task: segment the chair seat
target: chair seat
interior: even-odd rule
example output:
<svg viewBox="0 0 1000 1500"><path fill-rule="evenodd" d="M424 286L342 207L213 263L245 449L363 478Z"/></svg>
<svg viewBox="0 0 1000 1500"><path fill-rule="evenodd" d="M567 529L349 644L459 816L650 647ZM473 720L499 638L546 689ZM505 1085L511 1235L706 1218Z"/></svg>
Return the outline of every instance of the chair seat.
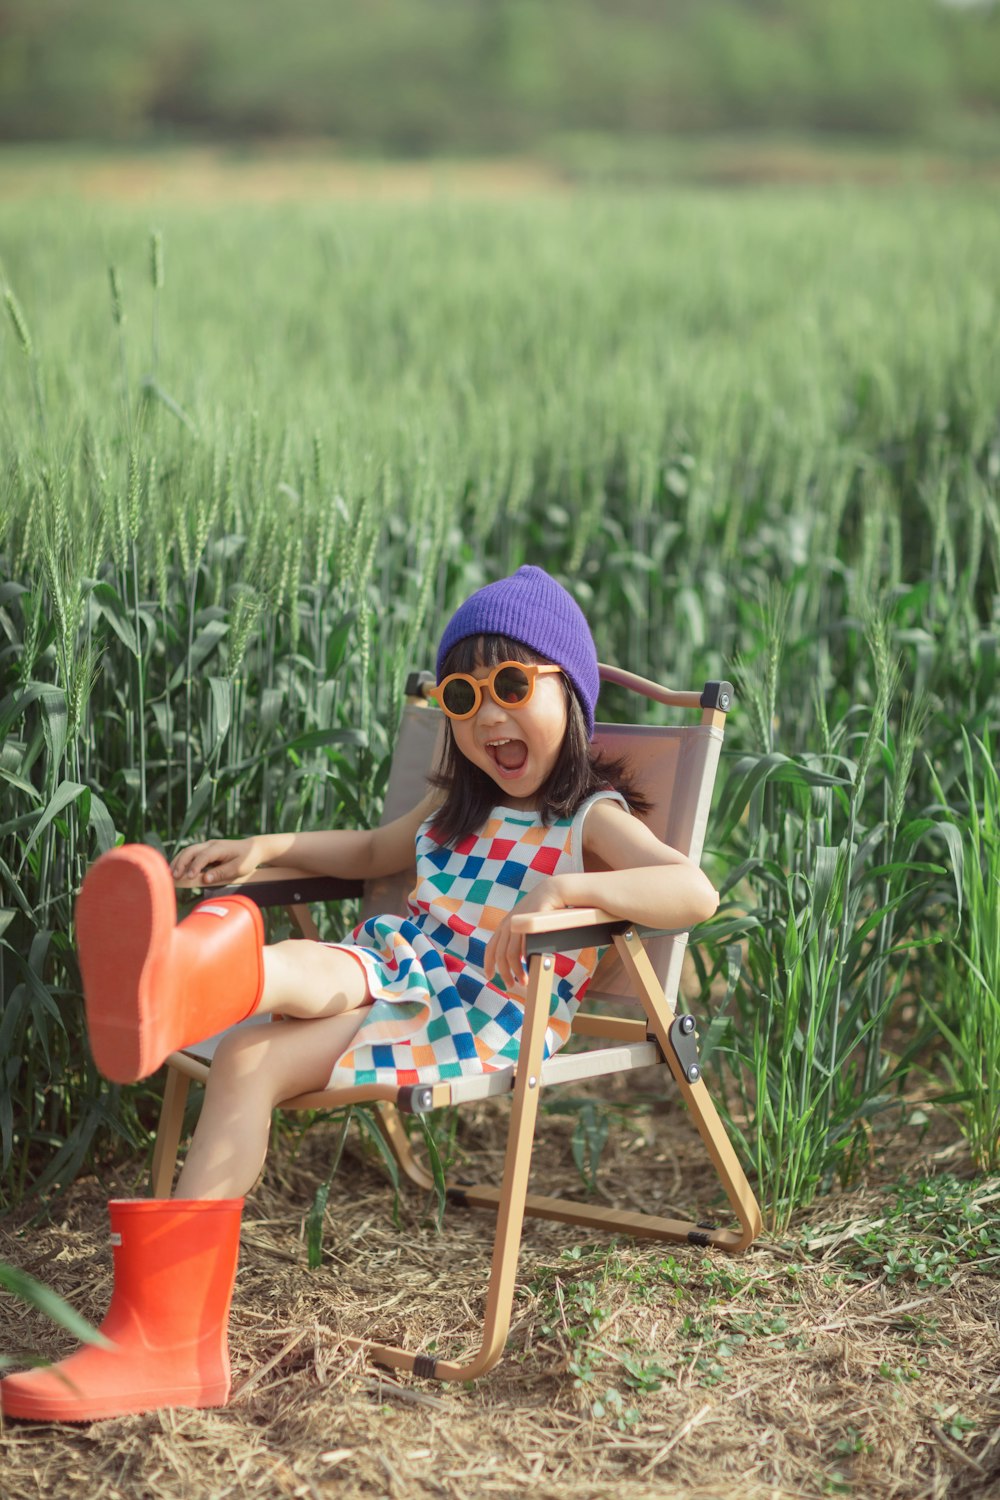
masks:
<svg viewBox="0 0 1000 1500"><path fill-rule="evenodd" d="M651 1040L595 1048L573 1053L559 1052L542 1064L539 1075L542 1087L582 1081L663 1063L657 1044ZM448 1103L457 1104L508 1094L513 1090L516 1069L512 1066L485 1073L447 1080ZM183 1056L202 1064L210 1062L224 1035L271 1022L269 1015L254 1015L224 1032L184 1049ZM384 1086L373 1086L369 1097L383 1099L393 1094ZM345 1091L345 1102L358 1102L363 1086ZM330 1090L323 1107L337 1107L337 1090L328 1084ZM434 1086L434 1107L440 1107L442 1084ZM413 1086L407 1086L407 1094L413 1094Z"/></svg>

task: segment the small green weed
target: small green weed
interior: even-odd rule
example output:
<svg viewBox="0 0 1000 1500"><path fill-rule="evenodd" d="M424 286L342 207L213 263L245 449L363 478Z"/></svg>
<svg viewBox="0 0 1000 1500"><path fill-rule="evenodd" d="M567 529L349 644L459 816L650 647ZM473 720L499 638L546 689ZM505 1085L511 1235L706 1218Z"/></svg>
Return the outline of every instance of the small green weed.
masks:
<svg viewBox="0 0 1000 1500"><path fill-rule="evenodd" d="M966 1436L977 1429L978 1424L974 1419L968 1418L951 1408L945 1408L939 1404L935 1404L935 1412L938 1417L941 1428L948 1437L956 1441L960 1441Z"/></svg>
<svg viewBox="0 0 1000 1500"><path fill-rule="evenodd" d="M638 1397L660 1390L665 1385L691 1382L708 1389L731 1380L728 1362L748 1345L777 1341L784 1350L802 1349L802 1336L790 1333L787 1317L752 1303L763 1285L751 1272L704 1257L697 1265L681 1263L672 1254L661 1258L631 1257L617 1248L577 1247L563 1252L558 1266L543 1268L530 1287L542 1300L542 1334L559 1339L567 1349L567 1366L579 1390L595 1393L609 1377L613 1383L596 1398L605 1417L612 1412L621 1431L634 1424L630 1407L616 1407L610 1394L622 1384ZM669 1349L652 1352L639 1349L634 1339L620 1336L612 1348L605 1336L610 1326L609 1295L615 1285L627 1288L629 1299L640 1303L688 1300L697 1294L699 1313L685 1313L671 1338ZM735 1299L746 1309L717 1315L710 1310Z"/></svg>
<svg viewBox="0 0 1000 1500"><path fill-rule="evenodd" d="M627 1389L642 1394L657 1390L670 1373L663 1367L631 1350L611 1352L598 1342L610 1316L598 1299L610 1280L618 1279L624 1268L616 1251L602 1257L595 1247L576 1247L563 1252L561 1268L544 1268L530 1286L542 1299L542 1321L539 1329L545 1337L557 1337L567 1348L567 1368L595 1419L609 1421L620 1431L629 1431L640 1421L639 1407L628 1403L615 1383L604 1384L609 1378L620 1379ZM592 1267L595 1275L571 1280L573 1266ZM648 1295L648 1283L641 1283L641 1296Z"/></svg>
<svg viewBox="0 0 1000 1500"><path fill-rule="evenodd" d="M915 1314L904 1314L900 1318L897 1326L906 1333L914 1346L918 1348L931 1347L951 1347L953 1341L940 1332L940 1320L934 1317Z"/></svg>
<svg viewBox="0 0 1000 1500"><path fill-rule="evenodd" d="M999 1179L983 1179L970 1183L949 1175L896 1185L882 1217L848 1235L836 1254L852 1279L866 1280L881 1276L891 1285L913 1280L920 1289L950 1286L960 1265L971 1265L994 1272L1000 1263L1000 1220L992 1208L1000 1190ZM801 1238L807 1247L812 1235L806 1230Z"/></svg>
<svg viewBox="0 0 1000 1500"><path fill-rule="evenodd" d="M926 1356L921 1355L917 1357L913 1364L892 1364L886 1361L882 1361L879 1366L879 1374L882 1378L901 1385L908 1384L921 1378L925 1371L927 1363Z"/></svg>
<svg viewBox="0 0 1000 1500"><path fill-rule="evenodd" d="M859 1431L854 1426L848 1425L845 1436L836 1442L833 1449L834 1454L838 1456L850 1456L862 1453L873 1453L873 1446L863 1438Z"/></svg>

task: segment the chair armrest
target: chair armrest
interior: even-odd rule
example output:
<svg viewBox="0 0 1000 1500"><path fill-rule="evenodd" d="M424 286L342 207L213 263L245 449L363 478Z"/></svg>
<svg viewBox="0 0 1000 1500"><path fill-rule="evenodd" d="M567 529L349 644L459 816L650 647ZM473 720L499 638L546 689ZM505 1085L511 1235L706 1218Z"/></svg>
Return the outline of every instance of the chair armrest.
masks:
<svg viewBox="0 0 1000 1500"><path fill-rule="evenodd" d="M643 927L624 918L613 916L601 908L582 907L563 909L545 913L513 914L511 928L525 936L525 954L571 951L590 946L606 947L616 935L632 929L640 936L682 936L688 929L664 929Z"/></svg>
<svg viewBox="0 0 1000 1500"><path fill-rule="evenodd" d="M689 928L664 928L643 926L621 917L617 917L600 908L589 907L571 907L543 913L513 913L511 926L513 931L533 935L573 929L580 926L601 925L610 924L622 930L632 927L642 936L681 936Z"/></svg>
<svg viewBox="0 0 1000 1500"><path fill-rule="evenodd" d="M243 894L262 908L274 906L295 905L360 897L364 892L363 882L356 880L348 880L332 876L321 876L286 867L269 866L258 869L245 878L235 881L222 888L200 886L196 884L178 883L188 889L200 889L205 897Z"/></svg>
<svg viewBox="0 0 1000 1500"><path fill-rule="evenodd" d="M516 909L511 921L511 931L527 934L535 934L572 929L577 927L613 923L620 925L623 929L629 925L625 919L617 918L600 908L590 907L570 907L549 912L517 914Z"/></svg>

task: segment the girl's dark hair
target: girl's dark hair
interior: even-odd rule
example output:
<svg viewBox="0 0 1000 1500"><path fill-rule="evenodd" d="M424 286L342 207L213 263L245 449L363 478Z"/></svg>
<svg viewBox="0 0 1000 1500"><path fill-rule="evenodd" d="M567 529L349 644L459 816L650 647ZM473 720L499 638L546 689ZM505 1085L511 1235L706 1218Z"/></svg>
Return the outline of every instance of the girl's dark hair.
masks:
<svg viewBox="0 0 1000 1500"><path fill-rule="evenodd" d="M583 711L568 677L561 676L567 709L567 727L559 757L540 793L540 817L546 825L573 814L591 794L610 787L621 793L633 812L642 815L649 811L650 804L633 784L632 773L623 759L604 756L589 741ZM502 795L493 779L459 752L448 720L441 768L429 778L431 785L445 792L445 801L434 817L434 836L449 846L479 831ZM443 665L441 680L452 673L488 669L504 661L545 662L545 658L504 635L463 638L451 649Z"/></svg>

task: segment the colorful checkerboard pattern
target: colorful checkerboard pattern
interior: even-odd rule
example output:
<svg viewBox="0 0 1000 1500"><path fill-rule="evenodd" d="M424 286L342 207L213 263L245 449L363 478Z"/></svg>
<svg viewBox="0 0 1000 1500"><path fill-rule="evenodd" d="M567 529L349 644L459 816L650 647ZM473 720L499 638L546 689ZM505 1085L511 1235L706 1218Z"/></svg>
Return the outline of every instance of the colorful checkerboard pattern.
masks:
<svg viewBox="0 0 1000 1500"><path fill-rule="evenodd" d="M585 801L573 816L545 827L534 813L496 807L481 832L450 847L436 840L432 819L421 825L416 842L417 877L407 917L379 916L362 923L345 944L364 965L374 1002L349 1052L337 1061L330 1085L430 1083L511 1066L517 1057L523 1020L524 986L508 992L499 977L483 974L485 949L492 933L532 887L549 875L582 870L583 824L590 807L603 798L623 799L607 790ZM574 1012L596 966L599 951L593 948L558 956L544 1054L549 1056L567 1041Z"/></svg>

